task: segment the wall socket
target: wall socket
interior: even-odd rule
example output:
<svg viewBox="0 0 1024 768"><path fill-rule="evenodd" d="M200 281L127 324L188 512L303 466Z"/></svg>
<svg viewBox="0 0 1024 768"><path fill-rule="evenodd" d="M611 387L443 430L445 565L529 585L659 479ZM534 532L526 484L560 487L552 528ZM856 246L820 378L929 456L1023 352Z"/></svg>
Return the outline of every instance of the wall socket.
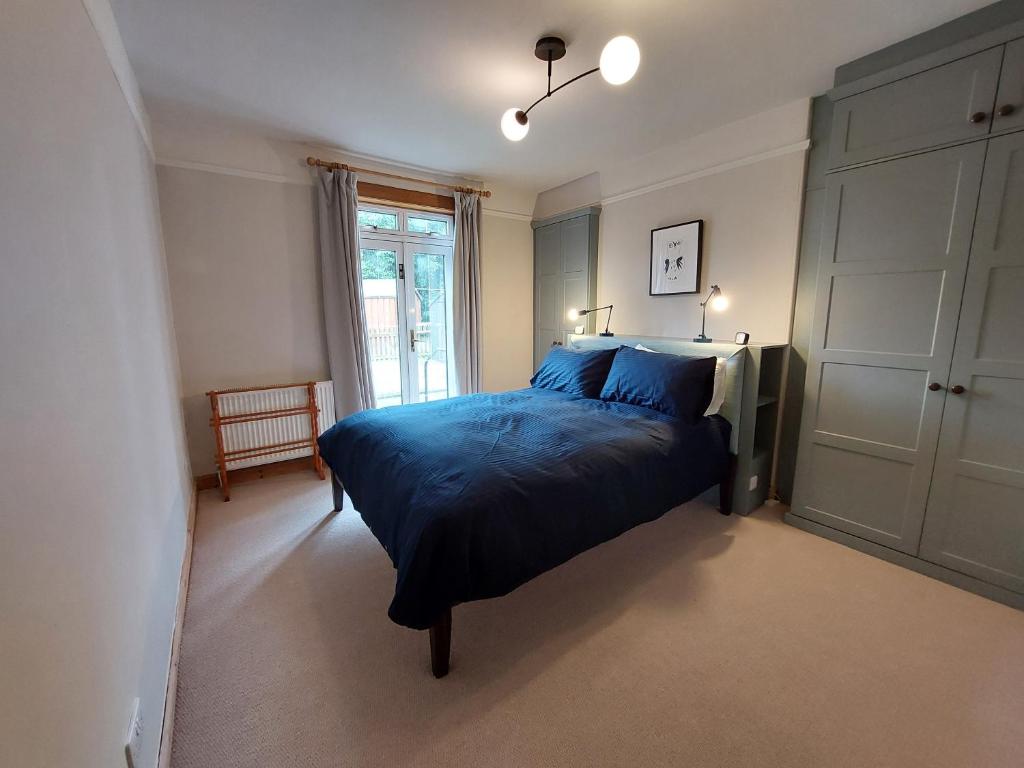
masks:
<svg viewBox="0 0 1024 768"><path fill-rule="evenodd" d="M749 486L749 490L753 491L757 489L759 480L759 475L754 475L750 477Z"/></svg>
<svg viewBox="0 0 1024 768"><path fill-rule="evenodd" d="M140 709L140 701L137 697L133 704L133 713L130 721L125 748L126 759L128 768L142 768L141 752L142 748L143 722Z"/></svg>

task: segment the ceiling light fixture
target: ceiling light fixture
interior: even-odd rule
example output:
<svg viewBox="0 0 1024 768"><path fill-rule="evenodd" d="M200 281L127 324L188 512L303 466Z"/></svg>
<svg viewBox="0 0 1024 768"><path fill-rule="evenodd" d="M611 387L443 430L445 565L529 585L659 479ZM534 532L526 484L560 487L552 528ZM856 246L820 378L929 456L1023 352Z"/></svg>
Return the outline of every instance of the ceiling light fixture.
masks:
<svg viewBox="0 0 1024 768"><path fill-rule="evenodd" d="M559 37L545 37L540 39L535 46L535 54L538 59L547 62L547 73L548 83L546 93L525 110L515 107L508 109L501 118L501 131L509 141L518 141L524 138L529 130L528 113L541 102L568 85L596 72L600 71L603 78L612 85L621 85L633 78L639 66L640 52L637 43L629 36L618 36L609 41L605 46L601 54L598 66L575 77L555 88L551 89L552 63L564 57L566 52L566 43Z"/></svg>

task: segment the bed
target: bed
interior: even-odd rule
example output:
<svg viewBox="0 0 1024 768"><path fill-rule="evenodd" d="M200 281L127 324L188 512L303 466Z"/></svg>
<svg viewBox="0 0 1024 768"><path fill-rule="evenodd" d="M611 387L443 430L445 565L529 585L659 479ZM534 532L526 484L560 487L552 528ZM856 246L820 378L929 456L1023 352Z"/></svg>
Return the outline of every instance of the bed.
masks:
<svg viewBox="0 0 1024 768"><path fill-rule="evenodd" d="M396 570L396 593L387 613L399 625L430 632L432 671L437 678L448 674L452 607L462 603L504 595L536 576L636 526L651 521L716 486L720 489L722 512L730 511L732 432L730 394L741 380L742 355L733 347L728 350L726 398L719 413L689 424L650 408L536 388L493 394L481 394L368 411L344 418L320 437L320 453L331 469L336 511L342 509L346 491L359 514L388 554ZM662 340L662 351L696 355L685 343ZM610 346L610 341L578 337L579 348Z"/></svg>

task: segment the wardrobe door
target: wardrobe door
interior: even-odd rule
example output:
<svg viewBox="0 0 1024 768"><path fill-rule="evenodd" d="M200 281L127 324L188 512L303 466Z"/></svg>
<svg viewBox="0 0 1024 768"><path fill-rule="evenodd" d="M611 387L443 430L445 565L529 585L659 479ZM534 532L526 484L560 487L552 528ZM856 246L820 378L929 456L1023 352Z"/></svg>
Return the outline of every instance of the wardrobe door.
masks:
<svg viewBox="0 0 1024 768"><path fill-rule="evenodd" d="M837 101L835 105L829 167L833 168L899 154L960 140L986 135L990 129L1003 50L1000 46Z"/></svg>
<svg viewBox="0 0 1024 768"><path fill-rule="evenodd" d="M554 344L565 344L577 323L584 325L588 332L594 332L593 314L582 320L572 321L567 318L569 310L591 307L594 298L591 250L592 215L586 214L535 229L535 287L534 354L535 370Z"/></svg>
<svg viewBox="0 0 1024 768"><path fill-rule="evenodd" d="M1024 125L1024 39L1019 39L1006 46L995 109L993 131L1001 131L1019 128Z"/></svg>
<svg viewBox="0 0 1024 768"><path fill-rule="evenodd" d="M982 142L831 174L827 180L825 224L820 256L793 513L907 553L917 552L941 419L943 391L934 389L948 376L985 150Z"/></svg>
<svg viewBox="0 0 1024 768"><path fill-rule="evenodd" d="M561 340L561 319L558 314L563 300L562 269L561 224L556 223L535 229L535 250L534 369L537 369L553 344Z"/></svg>
<svg viewBox="0 0 1024 768"><path fill-rule="evenodd" d="M921 546L922 558L1019 592L1024 592L1024 134L1018 133L990 141L984 177L931 490Z"/></svg>
<svg viewBox="0 0 1024 768"><path fill-rule="evenodd" d="M592 332L594 327L593 316L570 321L568 314L571 309L581 309L591 307L589 300L589 286L590 282L589 261L590 250L589 246L590 216L582 216L562 222L562 265L563 299L560 309L560 326L562 333L560 339L564 344L577 325L584 325L588 332Z"/></svg>

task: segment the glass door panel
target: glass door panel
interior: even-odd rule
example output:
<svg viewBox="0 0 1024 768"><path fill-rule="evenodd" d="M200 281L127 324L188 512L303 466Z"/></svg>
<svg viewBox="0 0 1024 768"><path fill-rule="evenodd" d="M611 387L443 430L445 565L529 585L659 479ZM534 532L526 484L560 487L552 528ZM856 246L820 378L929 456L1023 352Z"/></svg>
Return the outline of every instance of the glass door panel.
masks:
<svg viewBox="0 0 1024 768"><path fill-rule="evenodd" d="M446 399L456 394L454 372L450 351L452 347L452 247L421 244L406 244L407 259L406 288L410 342L409 377L412 395L411 402Z"/></svg>
<svg viewBox="0 0 1024 768"><path fill-rule="evenodd" d="M403 260L403 244L362 238L361 245L362 290L366 319L366 327L371 365L372 381L377 407L403 404L409 394L408 373L404 341L407 337L403 295L400 283Z"/></svg>

